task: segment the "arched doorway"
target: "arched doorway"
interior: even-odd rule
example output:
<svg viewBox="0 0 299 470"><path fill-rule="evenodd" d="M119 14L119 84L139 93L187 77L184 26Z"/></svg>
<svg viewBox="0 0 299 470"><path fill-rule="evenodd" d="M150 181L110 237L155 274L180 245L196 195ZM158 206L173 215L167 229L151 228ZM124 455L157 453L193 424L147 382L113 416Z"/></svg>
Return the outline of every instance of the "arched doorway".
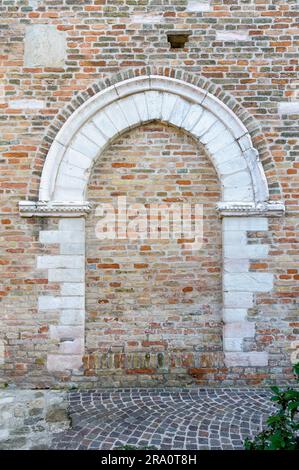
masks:
<svg viewBox="0 0 299 470"><path fill-rule="evenodd" d="M85 281L85 224L84 215L90 211L90 205L86 199L87 185L93 165L112 140L126 131L149 122L158 120L188 132L199 144L204 145L218 175L221 185L222 195L217 207L222 218L223 260L222 286L223 294L223 316L224 324L223 346L226 366L265 366L269 362L266 351L249 351L244 348L244 339L254 336L255 324L247 319L247 310L254 305L254 293L272 290L273 278L271 273L249 273L249 260L267 257L267 245L248 245L247 232L251 230L267 230L267 216L280 215L284 209L282 204L270 203L266 179L256 151L253 147L249 132L233 112L223 103L205 90L180 80L163 76L145 75L122 81L100 91L74 112L58 133L47 156L42 175L38 202L24 201L19 204L23 216L39 215L61 217L58 231L41 231L40 236L43 243L59 243L60 254L48 260L42 259L43 266L49 263L49 281L61 282L61 297L42 296L39 300L39 308L43 310L54 304L66 316L70 314L69 331L74 341L69 348L65 346L48 357L48 370L75 370L81 367L84 350ZM55 274L51 271L57 265L61 271Z"/></svg>

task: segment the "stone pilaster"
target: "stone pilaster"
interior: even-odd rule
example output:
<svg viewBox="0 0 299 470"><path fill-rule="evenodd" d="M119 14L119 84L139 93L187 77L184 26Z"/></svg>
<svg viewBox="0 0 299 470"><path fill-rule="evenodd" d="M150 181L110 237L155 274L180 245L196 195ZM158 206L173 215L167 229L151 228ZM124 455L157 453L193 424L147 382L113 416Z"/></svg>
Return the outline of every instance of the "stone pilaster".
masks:
<svg viewBox="0 0 299 470"><path fill-rule="evenodd" d="M56 354L49 354L47 360L47 368L51 371L61 371L79 369L82 364L82 357L84 353L84 330L85 308L85 218L63 218L59 220L59 230L40 231L40 241L44 244L59 244L59 254L38 256L37 261L37 268L47 270L49 282L54 282L60 284L60 295L54 296L40 296L38 300L38 309L42 315L42 311L59 310L59 323L50 327L50 338L59 341L59 347Z"/></svg>
<svg viewBox="0 0 299 470"><path fill-rule="evenodd" d="M269 245L247 244L247 231L266 231L268 227L268 220L264 217L231 217L225 216L223 220L223 313L224 329L223 342L226 366L266 366L268 362L268 352L244 351L244 339L255 337L255 322L249 320L247 314L248 309L254 307L255 293L271 291L273 287L273 274L269 273L249 272L250 261L256 259L265 259L268 255Z"/></svg>

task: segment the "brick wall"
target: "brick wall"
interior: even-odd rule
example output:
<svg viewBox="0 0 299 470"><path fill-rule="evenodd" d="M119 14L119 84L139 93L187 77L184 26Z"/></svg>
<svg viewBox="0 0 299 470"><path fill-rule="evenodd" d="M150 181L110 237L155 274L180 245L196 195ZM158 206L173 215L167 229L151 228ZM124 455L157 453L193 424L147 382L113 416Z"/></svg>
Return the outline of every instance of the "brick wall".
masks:
<svg viewBox="0 0 299 470"><path fill-rule="evenodd" d="M95 361L88 374L106 374L108 369L119 375L138 374L165 374L183 372L195 364L201 352L222 352L221 233L221 223L214 205L220 197L220 188L214 168L205 153L190 137L174 128L160 124L147 124L120 137L104 153L94 168L86 198L94 203L94 209L88 218L86 248L87 263L86 288L87 320L86 354ZM204 205L204 244L200 251L190 249L191 238L152 239L99 240L96 236L96 227L100 218L96 216L98 204L110 203L116 206L117 195L126 196L128 206L137 202L147 207L149 216L149 205L179 203Z"/></svg>
<svg viewBox="0 0 299 470"><path fill-rule="evenodd" d="M231 1L227 0L204 1L160 0L137 2L109 0L60 1L2 0L0 7L2 22L0 33L0 146L1 158L0 189L1 199L0 252L1 344L5 346L5 361L0 367L2 383L13 382L27 386L44 386L55 383L92 383L98 379L94 377L50 373L46 368L47 354L57 349L57 338L51 336L50 326L58 323L57 310L38 312L38 296L53 294L60 288L56 282L49 282L46 270L36 268L37 255L58 254L59 246L45 245L38 239L40 230L58 229L58 219L20 219L17 206L18 200L36 197L45 156L55 133L51 124L57 129L78 104L74 105L74 96L79 102L87 99L94 83L126 70L140 72L148 66L169 69L181 69L207 79L216 94L225 93L227 104L233 97L252 120L245 119L263 164L272 198L282 198L287 206L286 218L270 221L269 232L250 232L248 236L252 243L270 244L269 260L256 259L251 265L251 271L275 273L273 292L256 294L256 306L249 312L257 324L256 337L247 339L248 346L269 351L269 367L224 369L221 357L204 358L188 372L198 381L219 383L220 378L230 384L242 383L267 383L275 380L282 381L290 376L290 355L299 332L298 309L298 186L298 124L299 108L298 83L298 2L294 0ZM170 49L166 32L184 31L190 35L184 50ZM88 285L88 347L93 349L92 330L93 303L92 286ZM93 354L85 358L85 370L95 371ZM188 140L188 146L203 159L204 155ZM187 139L170 131L167 139ZM98 303L95 317L108 305ZM92 182L97 180L97 171L103 163L99 162L95 168ZM195 290L183 295L195 300ZM125 170L114 168L114 177ZM88 272L88 284L92 273L91 268ZM219 254L216 250L212 255L216 259Z"/></svg>

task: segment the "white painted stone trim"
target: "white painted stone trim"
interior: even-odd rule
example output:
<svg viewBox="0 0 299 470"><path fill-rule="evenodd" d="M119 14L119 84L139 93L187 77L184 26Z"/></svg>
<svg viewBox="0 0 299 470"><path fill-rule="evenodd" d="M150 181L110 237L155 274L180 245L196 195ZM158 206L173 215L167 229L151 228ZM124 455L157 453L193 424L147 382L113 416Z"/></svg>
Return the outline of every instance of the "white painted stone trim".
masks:
<svg viewBox="0 0 299 470"><path fill-rule="evenodd" d="M152 120L163 120L185 130L206 146L223 186L223 201L263 202L268 200L268 189L266 179L256 151L253 147L249 133L237 116L220 100L206 91L196 86L177 79L161 76L147 75L122 81L101 91L89 99L72 114L59 131L48 153L42 173L39 197L41 201L72 202L83 202L90 171L95 160L113 138L131 128ZM229 171L222 164L230 155L226 149L230 149L233 143L234 147ZM233 183L223 176L235 175ZM82 154L82 167L78 154ZM80 173L80 167L86 171ZM245 184L245 180L251 181Z"/></svg>
<svg viewBox="0 0 299 470"><path fill-rule="evenodd" d="M9 108L14 109L22 109L29 110L44 109L46 106L46 102L42 100L34 99L20 99L16 100L9 100L8 103Z"/></svg>
<svg viewBox="0 0 299 470"><path fill-rule="evenodd" d="M285 210L284 203L280 201L278 202L272 201L274 202L256 203L233 202L231 203L221 203L221 202L217 204L217 209L221 217L226 217L230 216L234 217L238 216L243 217L245 216L280 217L284 214Z"/></svg>
<svg viewBox="0 0 299 470"><path fill-rule="evenodd" d="M285 101L287 102L282 102L278 103L278 113L282 115L285 114L285 115L290 114L299 114L299 101L288 101L290 102Z"/></svg>
<svg viewBox="0 0 299 470"><path fill-rule="evenodd" d="M85 316L85 221L81 213L81 218L68 217L60 219L58 230L41 230L39 237L40 242L46 244L59 243L59 255L45 255L37 257L37 269L45 271L49 281L60 285L60 292L56 295L41 295L38 299L38 308L41 314L46 311L59 311L59 323L50 326L50 338L58 342L57 352L49 354L47 358L47 369L52 372L59 372L71 370L78 370L82 365L84 351L85 331L84 333ZM66 245L72 245L70 250L65 249ZM78 244L79 250L75 249Z"/></svg>
<svg viewBox="0 0 299 470"><path fill-rule="evenodd" d="M187 11L194 12L203 12L212 11L211 0L188 0L187 3Z"/></svg>
<svg viewBox="0 0 299 470"><path fill-rule="evenodd" d="M81 217L89 213L91 209L91 204L87 201L77 202L79 203L66 201L67 202L59 202L55 201L51 202L37 201L19 201L19 207L20 215L24 217L30 217L34 216L45 217Z"/></svg>
<svg viewBox="0 0 299 470"><path fill-rule="evenodd" d="M255 293L271 291L273 287L273 273L249 272L250 260L268 258L268 245L261 245L247 244L247 231L268 231L268 218L250 215L250 211L248 215L240 214L232 218L231 214L222 218L223 229L222 233L223 239L223 317L224 325L223 338L226 367L243 366L260 366L268 364L268 352L243 351L244 339L255 337L255 322L248 319L247 315L248 309L253 307L255 302Z"/></svg>
<svg viewBox="0 0 299 470"><path fill-rule="evenodd" d="M66 202L54 201L49 202L43 201L25 201L19 201L19 212L22 217L31 217L35 216L42 217L81 217L87 215L91 210L93 204L88 201L82 201L74 202L64 201ZM229 202L225 203L221 202L217 203L217 209L221 217L233 217L256 216L281 217L285 212L285 206L283 202L270 201L263 203Z"/></svg>
<svg viewBox="0 0 299 470"><path fill-rule="evenodd" d="M229 42L244 41L251 41L251 38L248 31L236 30L232 30L230 31L217 31L216 34L216 40L219 41Z"/></svg>

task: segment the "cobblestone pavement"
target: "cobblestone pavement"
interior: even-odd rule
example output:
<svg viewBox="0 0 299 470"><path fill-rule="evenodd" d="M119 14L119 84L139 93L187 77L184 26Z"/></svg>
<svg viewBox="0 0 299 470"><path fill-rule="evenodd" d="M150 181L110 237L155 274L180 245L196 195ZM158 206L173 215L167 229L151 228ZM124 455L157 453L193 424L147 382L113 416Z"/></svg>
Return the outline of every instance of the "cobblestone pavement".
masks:
<svg viewBox="0 0 299 470"><path fill-rule="evenodd" d="M260 429L265 418L273 409L269 400L270 392L266 390L240 389L192 389L176 390L126 389L122 390L72 392L69 396L72 421L72 429L56 435L52 445L52 449L112 449L127 444L134 446L150 446L160 449L243 449L242 443L246 437L255 435Z"/></svg>

